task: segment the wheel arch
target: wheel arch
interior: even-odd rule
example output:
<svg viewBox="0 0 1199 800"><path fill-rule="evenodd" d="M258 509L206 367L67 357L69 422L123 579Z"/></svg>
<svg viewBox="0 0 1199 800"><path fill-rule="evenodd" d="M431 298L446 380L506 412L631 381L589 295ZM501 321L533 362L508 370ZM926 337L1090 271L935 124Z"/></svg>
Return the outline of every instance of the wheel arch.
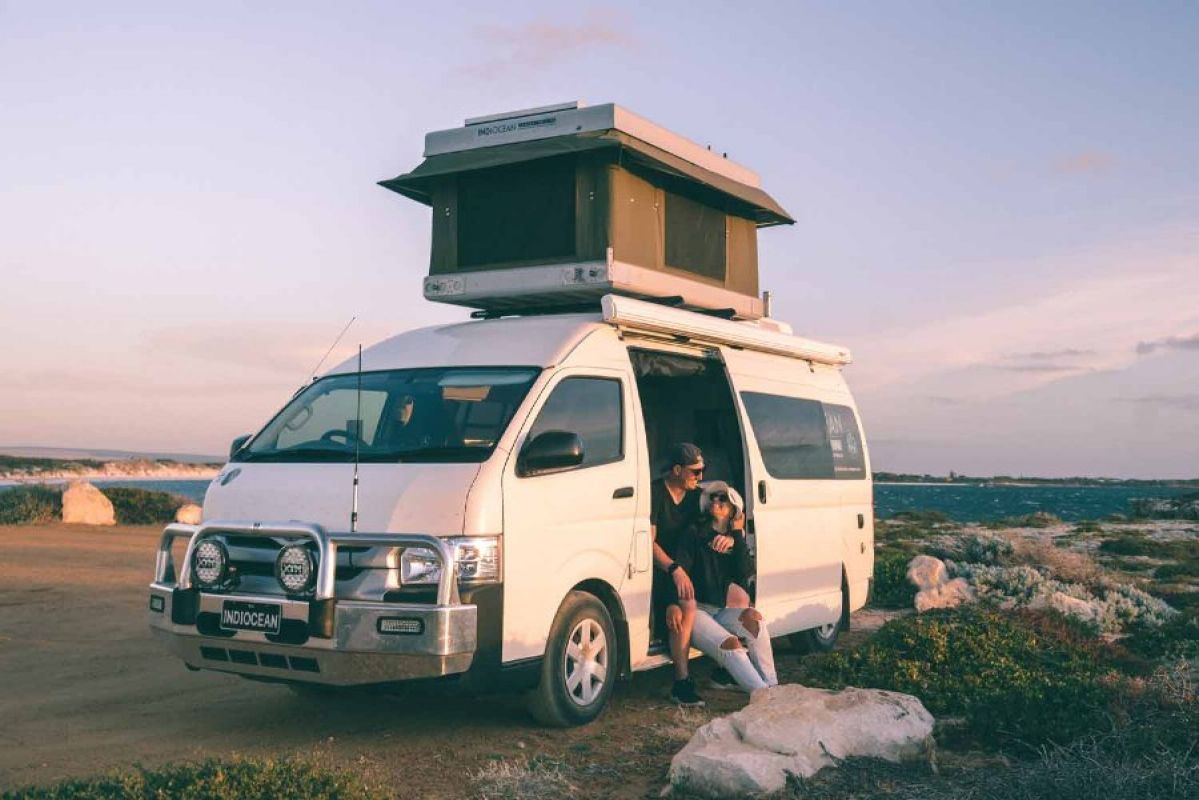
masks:
<svg viewBox="0 0 1199 800"><path fill-rule="evenodd" d="M622 679L631 676L629 636L629 628L622 601L617 591L606 581L596 578L592 578L578 582L570 591L582 591L591 594L601 601L607 609L612 619L617 636L619 675Z"/></svg>

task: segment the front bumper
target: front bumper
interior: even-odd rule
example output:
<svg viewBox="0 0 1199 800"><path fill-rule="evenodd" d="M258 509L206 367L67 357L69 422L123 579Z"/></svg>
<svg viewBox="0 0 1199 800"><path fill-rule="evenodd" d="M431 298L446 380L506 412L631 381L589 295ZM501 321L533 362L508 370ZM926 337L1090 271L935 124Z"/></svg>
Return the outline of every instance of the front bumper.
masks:
<svg viewBox="0 0 1199 800"><path fill-rule="evenodd" d="M459 603L452 557L445 543L435 537L400 534L328 534L318 526L295 523L267 524L216 521L199 526L171 525L164 532L154 581L150 586L150 624L153 634L189 666L252 676L340 686L378 683L463 673L471 666L477 646L477 606ZM239 536L295 537L312 539L320 552L316 589L311 600L290 599L277 596L202 592L191 585L189 570L192 550L205 535L233 533ZM442 580L435 605L336 599L333 593L337 545L422 546L442 556ZM282 619L279 634L223 630L218 623L226 600L279 605ZM176 573L169 549L174 539L189 537L188 551L174 581L169 578Z"/></svg>

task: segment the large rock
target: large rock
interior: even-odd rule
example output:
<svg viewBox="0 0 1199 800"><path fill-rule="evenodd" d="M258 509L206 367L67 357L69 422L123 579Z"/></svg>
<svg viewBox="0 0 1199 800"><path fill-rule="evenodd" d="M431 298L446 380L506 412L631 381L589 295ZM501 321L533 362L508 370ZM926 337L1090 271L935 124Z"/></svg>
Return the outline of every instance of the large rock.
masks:
<svg viewBox="0 0 1199 800"><path fill-rule="evenodd" d="M914 599L914 608L921 613L932 609L953 608L965 603L973 602L976 598L973 590L965 579L957 578L917 593Z"/></svg>
<svg viewBox="0 0 1199 800"><path fill-rule="evenodd" d="M943 584L948 580L948 576L945 564L940 559L926 555L918 555L909 562L907 572L907 578L921 591L935 588Z"/></svg>
<svg viewBox="0 0 1199 800"><path fill-rule="evenodd" d="M116 524L114 507L109 499L98 489L90 483L81 480L71 482L63 495L62 509L63 521L69 523L110 526Z"/></svg>
<svg viewBox="0 0 1199 800"><path fill-rule="evenodd" d="M193 503L189 503L180 507L176 513L175 518L175 522L187 524L196 525L201 524L202 518L202 506Z"/></svg>
<svg viewBox="0 0 1199 800"><path fill-rule="evenodd" d="M874 757L894 762L928 758L932 751L934 718L914 696L879 690L850 688L836 692L791 684L755 691L747 708L703 725L672 761L670 773L671 787L710 798L776 793L785 787L788 774L807 777L848 757Z"/></svg>

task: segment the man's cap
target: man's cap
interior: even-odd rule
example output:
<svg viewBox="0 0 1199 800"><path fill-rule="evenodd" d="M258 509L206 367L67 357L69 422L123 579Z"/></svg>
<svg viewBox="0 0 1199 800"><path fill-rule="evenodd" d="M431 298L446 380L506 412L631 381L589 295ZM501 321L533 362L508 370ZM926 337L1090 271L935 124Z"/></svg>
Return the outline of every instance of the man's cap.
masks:
<svg viewBox="0 0 1199 800"><path fill-rule="evenodd" d="M673 466L678 465L686 467L703 460L703 454L699 447L691 443L685 442L680 442L672 446L669 451L666 467L669 471Z"/></svg>

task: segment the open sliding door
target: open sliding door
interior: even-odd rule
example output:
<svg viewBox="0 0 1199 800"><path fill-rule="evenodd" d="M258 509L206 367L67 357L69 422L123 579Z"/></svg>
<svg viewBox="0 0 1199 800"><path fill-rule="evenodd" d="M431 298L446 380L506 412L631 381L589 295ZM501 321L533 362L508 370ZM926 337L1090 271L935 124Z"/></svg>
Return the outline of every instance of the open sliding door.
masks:
<svg viewBox="0 0 1199 800"><path fill-rule="evenodd" d="M757 582L755 603L776 636L836 622L841 612L842 552L842 489L834 474L822 401L832 392L844 391L838 373L809 363L741 349L722 348L747 438L748 480L746 498L756 542Z"/></svg>

